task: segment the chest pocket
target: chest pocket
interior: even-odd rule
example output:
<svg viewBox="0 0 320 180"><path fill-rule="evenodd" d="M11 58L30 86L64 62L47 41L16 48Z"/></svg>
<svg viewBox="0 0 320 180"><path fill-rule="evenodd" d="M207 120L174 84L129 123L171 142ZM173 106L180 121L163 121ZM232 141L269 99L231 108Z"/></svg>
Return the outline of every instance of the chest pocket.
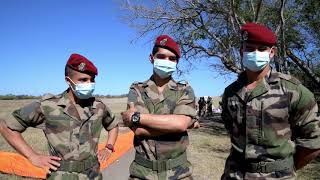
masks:
<svg viewBox="0 0 320 180"><path fill-rule="evenodd" d="M182 95L181 91L179 91L177 90L169 94L164 100L164 102L156 103L152 102L151 98L149 98L145 89L139 88L138 88L141 95L142 99L150 114L173 114L175 108L177 104L177 102L181 96ZM163 112L164 111L166 112Z"/></svg>
<svg viewBox="0 0 320 180"><path fill-rule="evenodd" d="M237 139L237 138L241 138L240 137L243 132L240 132L244 129L245 123L243 123L243 106L240 101L238 97L234 96L228 98L228 111L230 112L231 118L232 120L233 118L232 125L232 136Z"/></svg>
<svg viewBox="0 0 320 180"><path fill-rule="evenodd" d="M103 125L102 127L102 119L103 117L98 115L94 115L94 117L93 115L89 121L90 125L90 130L93 138L98 138L100 137L100 133L102 129Z"/></svg>
<svg viewBox="0 0 320 180"><path fill-rule="evenodd" d="M260 101L262 101L261 106L261 126L262 131L261 134L262 138L262 142L264 145L277 146L283 143L280 139L288 140L290 139L291 135L291 131L289 119L289 99L288 94L284 93L279 90L279 91L271 93L266 94L265 96L269 96L269 98L266 97ZM275 137L280 140L274 141Z"/></svg>
<svg viewBox="0 0 320 180"><path fill-rule="evenodd" d="M70 145L71 137L71 130L70 132L72 119L68 116L64 114L62 110L60 110L56 109L56 113L52 113L44 114L46 118L45 125L45 134L48 140L51 152L54 148L54 152L51 153L53 154L64 154L70 150L69 143Z"/></svg>

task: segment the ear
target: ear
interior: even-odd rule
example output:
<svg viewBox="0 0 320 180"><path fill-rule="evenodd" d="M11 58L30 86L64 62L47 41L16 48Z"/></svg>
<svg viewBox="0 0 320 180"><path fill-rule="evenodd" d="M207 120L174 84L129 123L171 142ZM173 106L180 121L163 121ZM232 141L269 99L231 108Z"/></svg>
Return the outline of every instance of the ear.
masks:
<svg viewBox="0 0 320 180"><path fill-rule="evenodd" d="M154 58L152 54L150 54L149 57L150 62L153 64L154 62Z"/></svg>
<svg viewBox="0 0 320 180"><path fill-rule="evenodd" d="M71 85L69 78L71 77L65 76L65 80L68 85L71 86Z"/></svg>
<svg viewBox="0 0 320 180"><path fill-rule="evenodd" d="M272 47L270 51L270 59L272 59L277 53L277 48L276 47Z"/></svg>

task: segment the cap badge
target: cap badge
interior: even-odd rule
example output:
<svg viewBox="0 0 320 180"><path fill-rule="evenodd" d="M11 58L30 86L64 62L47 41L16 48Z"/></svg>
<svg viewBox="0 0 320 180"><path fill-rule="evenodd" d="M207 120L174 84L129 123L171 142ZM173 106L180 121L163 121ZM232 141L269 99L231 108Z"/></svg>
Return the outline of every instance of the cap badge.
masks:
<svg viewBox="0 0 320 180"><path fill-rule="evenodd" d="M165 39L164 39L160 41L160 45L162 46L166 45L166 44L168 40L166 37Z"/></svg>
<svg viewBox="0 0 320 180"><path fill-rule="evenodd" d="M84 71L85 69L86 64L83 62L79 64L78 67L79 72L80 71Z"/></svg>

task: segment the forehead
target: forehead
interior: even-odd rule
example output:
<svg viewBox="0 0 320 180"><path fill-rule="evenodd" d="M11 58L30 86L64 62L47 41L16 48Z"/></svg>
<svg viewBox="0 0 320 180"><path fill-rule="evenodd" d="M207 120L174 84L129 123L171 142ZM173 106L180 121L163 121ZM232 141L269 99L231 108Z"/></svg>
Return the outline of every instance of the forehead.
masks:
<svg viewBox="0 0 320 180"><path fill-rule="evenodd" d="M268 47L270 46L260 43L256 43L248 42L244 42L243 45L245 47L259 47L264 46Z"/></svg>
<svg viewBox="0 0 320 180"><path fill-rule="evenodd" d="M87 78L91 78L89 79L94 78L95 78L95 75L91 75L89 74L83 73L73 70L72 79L76 79Z"/></svg>
<svg viewBox="0 0 320 180"><path fill-rule="evenodd" d="M170 56L176 56L174 53L167 49L159 47L157 52L155 53L158 54L164 54Z"/></svg>

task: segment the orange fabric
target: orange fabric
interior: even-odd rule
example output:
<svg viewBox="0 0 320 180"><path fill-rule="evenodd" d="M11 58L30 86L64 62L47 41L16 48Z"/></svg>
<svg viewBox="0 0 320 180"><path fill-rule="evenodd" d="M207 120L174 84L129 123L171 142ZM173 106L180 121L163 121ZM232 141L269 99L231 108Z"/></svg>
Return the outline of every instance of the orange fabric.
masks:
<svg viewBox="0 0 320 180"><path fill-rule="evenodd" d="M119 135L115 144L114 149L115 151L112 155L108 160L103 162L100 164L100 168L101 170L104 169L118 159L129 150L133 147L133 141L134 133L132 131L122 134ZM106 143L101 143L98 148L99 150L105 147Z"/></svg>
<svg viewBox="0 0 320 180"><path fill-rule="evenodd" d="M1 152L0 150L0 172L9 174L13 174L18 176L22 176L36 178L40 178L45 179L46 177L46 171L41 168L32 165L32 163L22 155L15 153L5 152ZM118 159L129 150L133 147L133 139L134 135L131 131L123 134L119 134L118 138L115 144L115 151L112 155L108 160L101 163L101 170L105 169L108 165L112 164L114 161ZM105 143L101 143L98 148L101 149L105 146Z"/></svg>
<svg viewBox="0 0 320 180"><path fill-rule="evenodd" d="M15 153L5 152L0 152L0 170L1 172L20 176L23 176L35 178L43 178L43 180L46 176L46 172L42 169L32 165L32 163L23 156L19 154Z"/></svg>

